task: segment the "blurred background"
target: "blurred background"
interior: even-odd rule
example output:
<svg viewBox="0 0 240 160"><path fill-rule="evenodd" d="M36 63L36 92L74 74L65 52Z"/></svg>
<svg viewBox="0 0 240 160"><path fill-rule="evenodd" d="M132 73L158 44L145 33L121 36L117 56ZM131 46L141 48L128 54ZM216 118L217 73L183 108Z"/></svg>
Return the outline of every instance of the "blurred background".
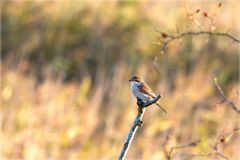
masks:
<svg viewBox="0 0 240 160"><path fill-rule="evenodd" d="M156 29L168 34L176 34L188 31L197 31L201 30L228 33L239 39L239 17L240 3L236 1L225 1L221 3L217 1L138 1L64 1L60 2L44 0L40 1L23 1L13 0L1 3L1 85L1 159L13 160L18 159L32 160L57 159L61 160L90 159L117 159L127 135L137 113L136 101L131 92L128 80L132 75L141 75L155 92L164 94L160 103L169 113L165 114L155 106L148 108L144 116L144 125L139 128L127 155L128 160L147 159L161 160L167 158L167 153L172 147L187 144L192 141L201 140L196 146L188 147L174 151L172 158L177 159L192 159L188 157L183 157L182 154L190 154L209 153L219 134L225 134L240 126L239 114L222 102L222 98L214 85L214 77L218 78L219 83L227 97L239 107L239 44L226 37L188 36L170 43L162 54L160 40L164 40L161 34L155 31ZM240 134L236 131L226 143L221 144L221 152L232 159L240 159ZM206 159L216 159L215 155ZM207 157L196 157L201 160Z"/></svg>

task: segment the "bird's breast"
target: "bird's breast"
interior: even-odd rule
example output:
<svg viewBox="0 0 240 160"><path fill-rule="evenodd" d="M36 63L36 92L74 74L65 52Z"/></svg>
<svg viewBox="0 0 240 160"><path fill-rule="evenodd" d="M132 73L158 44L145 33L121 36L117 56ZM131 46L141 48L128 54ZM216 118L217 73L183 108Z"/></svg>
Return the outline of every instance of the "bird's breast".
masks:
<svg viewBox="0 0 240 160"><path fill-rule="evenodd" d="M148 95L146 94L144 94L141 92L140 91L138 87L138 85L133 82L131 82L131 88L132 92L134 95L136 97L144 101L148 101L152 98Z"/></svg>

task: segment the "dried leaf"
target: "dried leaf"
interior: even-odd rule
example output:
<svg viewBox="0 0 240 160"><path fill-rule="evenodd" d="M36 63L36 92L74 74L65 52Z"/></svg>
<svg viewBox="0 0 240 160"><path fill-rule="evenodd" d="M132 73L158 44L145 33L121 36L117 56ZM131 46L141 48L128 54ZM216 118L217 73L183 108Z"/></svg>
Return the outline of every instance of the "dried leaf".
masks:
<svg viewBox="0 0 240 160"><path fill-rule="evenodd" d="M194 12L199 13L200 11L200 9L198 9Z"/></svg>
<svg viewBox="0 0 240 160"><path fill-rule="evenodd" d="M163 33L160 35L164 38L168 37L168 34L164 33Z"/></svg>
<svg viewBox="0 0 240 160"><path fill-rule="evenodd" d="M229 140L229 138L227 137L222 137L220 140L221 143L227 143Z"/></svg>
<svg viewBox="0 0 240 160"><path fill-rule="evenodd" d="M208 17L208 13L207 12L203 12L203 16Z"/></svg>

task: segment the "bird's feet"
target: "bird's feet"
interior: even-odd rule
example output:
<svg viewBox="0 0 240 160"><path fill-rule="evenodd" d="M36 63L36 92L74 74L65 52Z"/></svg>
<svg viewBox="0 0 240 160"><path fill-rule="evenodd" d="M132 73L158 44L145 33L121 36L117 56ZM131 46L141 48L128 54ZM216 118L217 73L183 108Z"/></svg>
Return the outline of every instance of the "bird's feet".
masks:
<svg viewBox="0 0 240 160"><path fill-rule="evenodd" d="M138 110L141 114L143 111L142 112L143 108L144 107L142 107L144 103L141 99L137 99Z"/></svg>

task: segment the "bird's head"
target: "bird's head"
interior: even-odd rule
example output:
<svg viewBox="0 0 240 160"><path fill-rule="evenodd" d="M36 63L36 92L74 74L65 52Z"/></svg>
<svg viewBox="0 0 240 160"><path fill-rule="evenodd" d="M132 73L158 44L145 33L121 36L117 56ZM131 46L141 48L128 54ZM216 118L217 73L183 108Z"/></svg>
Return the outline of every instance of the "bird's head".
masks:
<svg viewBox="0 0 240 160"><path fill-rule="evenodd" d="M130 82L140 83L144 81L143 80L141 77L137 76L133 76L129 81Z"/></svg>

